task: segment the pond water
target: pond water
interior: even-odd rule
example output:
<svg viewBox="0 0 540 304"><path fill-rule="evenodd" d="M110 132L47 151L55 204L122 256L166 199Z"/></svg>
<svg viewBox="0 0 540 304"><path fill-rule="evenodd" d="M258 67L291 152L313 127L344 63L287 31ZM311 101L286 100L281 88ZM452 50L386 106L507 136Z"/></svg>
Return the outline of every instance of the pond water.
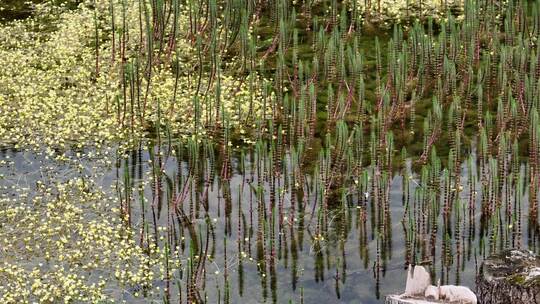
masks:
<svg viewBox="0 0 540 304"><path fill-rule="evenodd" d="M403 175L411 167L393 175L388 184L388 218L385 237L377 237L375 232L381 223L380 208L374 204L373 191L362 194L363 200L353 193L346 207L339 201L329 206L327 228L318 227L318 215L314 214L318 201L312 175L306 173L303 198L298 201L299 194L291 184L291 180L278 179L274 181L282 195L275 198L274 210L270 198L270 184L257 169L258 156L254 154L233 158L232 173L229 179L222 179L217 161L212 168L211 160L188 161L183 157L171 156L160 160L164 175L174 186L163 182L160 200L152 189L152 172L158 156L157 148L142 148L124 156L116 155L116 149L103 150L98 162L91 152L68 153L69 160L61 161L53 160L39 153L4 149L0 154L1 171L0 188L5 196L17 196L23 190L31 194L37 182L53 183L83 177L93 181L99 186L116 195L128 189L134 189L129 200L131 207L130 225L138 232L145 222L153 225L152 213L156 211L155 222L157 226L168 226L167 219L180 218L170 214L175 198L181 197L185 184L189 187L179 206L199 235L195 241L205 246L209 241L214 259L204 265L205 273L200 292L207 297L209 303L223 301L226 280L230 287L229 300L233 303L258 303L265 302L284 303L289 301L311 303L380 303L386 294L399 293L404 289L406 252L403 220L406 213L404 204ZM481 259L478 227L468 235L469 221L459 221L463 228L461 247L452 253L454 261L444 266L441 262L442 232L438 231L435 255L428 254L433 261L430 268L434 276L449 284L462 284L473 287L475 275ZM184 228L175 225L176 231L183 254L188 257L192 235ZM411 194L420 186L416 174L409 184ZM211 219L213 233L208 234L206 218ZM130 302L137 301L127 292L121 297ZM283 169L291 167L290 156L285 158ZM467 184L467 169L463 168L462 181ZM140 206L140 194L146 198L146 206ZM464 189L460 195L467 199L469 189ZM270 232L268 226L271 218L276 219ZM480 226L478 217L472 221L476 227ZM316 241L319 232L325 239ZM164 282L155 282L156 286L163 286ZM163 146L161 152L167 151L169 147ZM298 197L292 202L292 192ZM480 199L475 203L480 209ZM455 247L458 240L451 240ZM177 274L180 281L185 280Z"/></svg>

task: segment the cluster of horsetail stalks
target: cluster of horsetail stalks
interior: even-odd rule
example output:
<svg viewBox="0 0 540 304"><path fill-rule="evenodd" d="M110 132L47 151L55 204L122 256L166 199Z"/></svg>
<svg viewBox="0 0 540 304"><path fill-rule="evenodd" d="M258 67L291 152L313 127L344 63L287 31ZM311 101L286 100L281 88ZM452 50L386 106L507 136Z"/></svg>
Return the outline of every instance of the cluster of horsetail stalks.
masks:
<svg viewBox="0 0 540 304"><path fill-rule="evenodd" d="M164 54L174 53L176 39L181 36L191 41L198 59L198 92L202 83L215 83L213 97L195 97L195 129L207 128L214 140L200 134L177 142L175 135L160 119L167 120L166 109L155 124L155 139L149 149L152 165L152 204L140 203L144 227L155 227L165 215L169 236L160 244L173 254L184 256L188 247L190 259L186 274L168 274L167 285L175 278L186 301L207 302L203 292L219 251L223 256L217 299L228 304L231 300L231 267L237 267L239 294L243 296L245 267L256 263L263 297L276 300L276 264L291 268L293 290L299 286L298 252L309 249L314 259L315 280L322 280L331 273L327 241L333 237L340 240L342 256L334 262L337 296L347 275L345 245L350 229L357 229L359 256L365 267L372 267L377 283L392 255L391 187L397 187L393 180L398 176L402 189L404 252L403 263L439 265L443 284L454 268L458 277L468 261L511 246L537 248L539 229L537 220L540 179L540 128L539 113L540 53L537 43L540 33L539 6L522 0L502 6L493 1L465 1L461 17L449 13L441 20L395 25L391 31L382 31L374 37L362 32L362 15L346 4L332 1L292 3L284 0L257 3L213 0L189 2L190 32L180 34L174 24L180 17L179 0L142 2L145 17L141 21L146 37L133 64L124 62L123 92L144 92L137 77L147 77L146 87L158 85L150 81L152 72ZM251 83L254 71L273 79L264 83L263 112L255 116L250 103L250 116L231 118L220 100L220 79L230 61L237 62ZM124 174L126 213L132 208L129 202L143 193L127 193L133 178ZM141 243L148 242L148 235L158 242L158 231L141 229ZM166 161L179 162L175 173L164 172ZM233 119L242 119L244 133L239 133L232 126ZM231 181L237 173L242 177L235 190ZM216 235L216 220L224 227L222 236ZM121 34L118 50L121 54L126 42ZM127 108L124 104L119 122L125 121ZM140 106L137 100L130 107L145 107L146 97ZM374 253L367 247L371 241L376 244ZM318 13L330 3L329 13ZM240 143L241 137L250 138L247 145ZM217 203L208 197L217 191ZM529 235L524 239L525 218ZM166 301L170 301L171 291L167 288ZM144 109L138 118L144 119Z"/></svg>

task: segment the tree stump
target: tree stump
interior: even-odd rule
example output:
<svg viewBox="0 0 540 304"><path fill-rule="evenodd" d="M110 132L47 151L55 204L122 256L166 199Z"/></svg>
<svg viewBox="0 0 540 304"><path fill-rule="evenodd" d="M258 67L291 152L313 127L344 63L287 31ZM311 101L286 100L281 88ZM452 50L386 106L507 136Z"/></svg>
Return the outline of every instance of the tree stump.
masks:
<svg viewBox="0 0 540 304"><path fill-rule="evenodd" d="M476 279L477 289L476 293L478 297L479 303L488 304L540 304L540 258L529 250L505 250L498 254L491 256L483 262L479 273Z"/></svg>
<svg viewBox="0 0 540 304"><path fill-rule="evenodd" d="M390 295L385 298L385 304L439 304L444 302L434 301L418 298L402 298L398 295Z"/></svg>

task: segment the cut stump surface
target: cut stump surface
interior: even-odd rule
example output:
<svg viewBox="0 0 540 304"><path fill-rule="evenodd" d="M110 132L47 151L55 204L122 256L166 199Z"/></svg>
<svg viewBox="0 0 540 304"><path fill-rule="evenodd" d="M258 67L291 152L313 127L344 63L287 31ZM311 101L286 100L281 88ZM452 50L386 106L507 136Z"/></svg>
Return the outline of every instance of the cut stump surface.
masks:
<svg viewBox="0 0 540 304"><path fill-rule="evenodd" d="M505 250L498 254L491 256L483 262L480 272L476 279L477 287L477 294L479 303L488 304L540 304L540 258L529 250Z"/></svg>

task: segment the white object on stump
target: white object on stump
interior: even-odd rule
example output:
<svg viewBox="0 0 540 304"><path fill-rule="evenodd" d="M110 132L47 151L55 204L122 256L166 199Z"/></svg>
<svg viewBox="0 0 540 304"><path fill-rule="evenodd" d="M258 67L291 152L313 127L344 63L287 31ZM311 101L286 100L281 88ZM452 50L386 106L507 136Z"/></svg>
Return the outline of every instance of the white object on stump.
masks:
<svg viewBox="0 0 540 304"><path fill-rule="evenodd" d="M444 285L440 287L439 299L444 300L451 302L462 303L473 304L477 304L477 299L475 294L467 287L463 286L448 285Z"/></svg>
<svg viewBox="0 0 540 304"><path fill-rule="evenodd" d="M440 294L440 287L431 285L426 288L424 296L427 299L439 300Z"/></svg>
<svg viewBox="0 0 540 304"><path fill-rule="evenodd" d="M407 277L405 293L404 292L403 296L424 296L425 291L427 287L431 284L431 280L430 275L423 266L414 266L414 272L410 264L409 267Z"/></svg>
<svg viewBox="0 0 540 304"><path fill-rule="evenodd" d="M386 297L385 304L423 304L446 303L475 304L477 303L476 295L467 287L463 286L447 285L440 286L440 280L437 286L430 285L431 279L429 274L423 266L415 266L414 271L410 264L407 275L406 289L404 294L398 295L390 295Z"/></svg>

